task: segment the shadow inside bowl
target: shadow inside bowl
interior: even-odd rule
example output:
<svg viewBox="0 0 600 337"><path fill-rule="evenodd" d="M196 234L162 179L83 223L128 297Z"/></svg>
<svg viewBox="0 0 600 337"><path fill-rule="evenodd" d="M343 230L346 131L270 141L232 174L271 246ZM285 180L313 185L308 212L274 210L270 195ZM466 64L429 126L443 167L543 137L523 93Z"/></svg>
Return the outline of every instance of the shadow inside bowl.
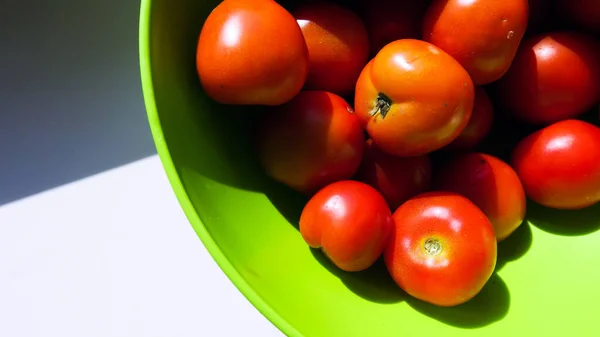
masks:
<svg viewBox="0 0 600 337"><path fill-rule="evenodd" d="M600 227L600 218L598 215L600 212L600 203L581 210L559 210L545 207L529 200L526 221L540 229L553 234L568 236L579 236L589 234L597 231Z"/></svg>
<svg viewBox="0 0 600 337"><path fill-rule="evenodd" d="M516 261L522 257L528 252L532 245L533 237L530 225L527 221L524 221L511 235L504 240L498 243L498 253L496 266L495 270L498 271L508 263L512 261Z"/></svg>

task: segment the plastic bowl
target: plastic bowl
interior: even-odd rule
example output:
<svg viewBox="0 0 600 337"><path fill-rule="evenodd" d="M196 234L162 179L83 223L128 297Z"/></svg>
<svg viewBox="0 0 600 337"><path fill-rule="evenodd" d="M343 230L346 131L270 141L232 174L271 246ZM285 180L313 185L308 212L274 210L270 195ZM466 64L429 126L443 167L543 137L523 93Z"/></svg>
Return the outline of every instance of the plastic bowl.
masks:
<svg viewBox="0 0 600 337"><path fill-rule="evenodd" d="M559 212L530 204L526 222L500 248L497 271L480 294L466 304L451 308L440 308L412 299L397 288L381 264L360 273L339 272L317 251L310 250L299 234L297 224L304 200L296 194L270 181L259 168L248 140L253 111L217 105L203 94L195 70L195 51L197 38L203 21L218 1L182 0L143 0L141 7L140 38L141 73L148 118L157 149L174 191L193 228L221 268L244 295L273 323L286 334L292 336L470 336L538 336L589 335L597 328L600 285L600 207L596 206L579 212Z"/></svg>

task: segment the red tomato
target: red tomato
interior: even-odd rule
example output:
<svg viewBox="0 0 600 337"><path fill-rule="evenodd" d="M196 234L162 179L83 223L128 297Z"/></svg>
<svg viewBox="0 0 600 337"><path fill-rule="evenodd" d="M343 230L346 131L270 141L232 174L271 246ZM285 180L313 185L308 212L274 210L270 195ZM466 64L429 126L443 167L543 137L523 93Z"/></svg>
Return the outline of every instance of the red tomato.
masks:
<svg viewBox="0 0 600 337"><path fill-rule="evenodd" d="M600 128L586 122L575 120L565 120L551 125L530 135L522 140L513 151L511 162L523 185L527 196L534 201L544 206L559 209L581 209L592 205L600 201Z"/></svg>
<svg viewBox="0 0 600 337"><path fill-rule="evenodd" d="M476 85L488 84L497 80L506 73L517 51L518 47L527 27L528 17L528 0L435 0L429 8L425 16L423 26L423 39L434 44L455 58L468 71Z"/></svg>
<svg viewBox="0 0 600 337"><path fill-rule="evenodd" d="M360 17L348 9L336 4L327 2L302 4L292 12L301 28L309 50L309 73L306 82L306 89L323 90L342 95L352 92L360 72L367 62L369 50L369 42L366 29Z"/></svg>
<svg viewBox="0 0 600 337"><path fill-rule="evenodd" d="M524 40L514 61L508 72L497 84L499 100L508 110L521 120L534 124L549 124L562 120L576 117L592 107L600 97L600 56L597 42L592 38L576 32L561 31L542 34Z"/></svg>
<svg viewBox="0 0 600 337"><path fill-rule="evenodd" d="M280 105L292 99L303 88L308 72L308 50L301 31L291 14L274 1L268 0L253 1L239 0L224 0L210 14L203 25L197 45L196 64L199 77L204 90L208 96L220 103L242 105Z"/></svg>
<svg viewBox="0 0 600 337"><path fill-rule="evenodd" d="M305 206L300 217L300 233L309 246L313 248L321 248L326 256L340 269L351 272L364 270L373 264L381 255L389 236L392 225L391 212L384 199L377 191L368 185L360 182L347 180L336 182L325 187L316 193Z"/></svg>
<svg viewBox="0 0 600 337"><path fill-rule="evenodd" d="M384 253L384 258L388 271L400 288L415 298L440 306L453 306L464 303L479 293L491 276L495 267L497 256L497 244L493 228L483 212L465 197L451 192L429 192L415 197L400 206L392 215L395 225Z"/></svg>
<svg viewBox="0 0 600 337"><path fill-rule="evenodd" d="M356 114L375 144L383 151L397 156L416 156L426 154L449 144L462 132L471 116L474 100L474 86L467 72L456 60L432 44L423 41L411 39L403 39L388 44L364 68L356 84L355 99Z"/></svg>
<svg viewBox="0 0 600 337"><path fill-rule="evenodd" d="M438 170L435 179L435 189L458 193L466 197L483 211L493 226L498 241L504 240L520 226L524 219L526 208L526 199L524 190L519 178L511 166L498 158L487 154L479 153L468 153L456 157Z"/></svg>
<svg viewBox="0 0 600 337"><path fill-rule="evenodd" d="M363 155L364 141L364 133L350 105L342 98L334 94L323 91L303 91L291 101L270 111L263 120L258 130L258 155L262 165L270 177L296 190L309 195L332 182L351 178L358 169Z"/></svg>
<svg viewBox="0 0 600 337"><path fill-rule="evenodd" d="M391 1L382 0L374 2L372 1L365 2L362 9L362 13L368 33L369 33L371 55L375 57L379 50L389 43L397 40L409 38L418 39L421 37L421 27L422 19L428 5L428 1L419 0Z"/></svg>
<svg viewBox="0 0 600 337"><path fill-rule="evenodd" d="M373 144L372 140L368 139L366 143L363 159L357 175L358 180L366 183L378 190L386 200L391 209L395 209L408 199L429 189L431 182L431 163L427 155L411 157L399 157L388 154L380 150Z"/></svg>
<svg viewBox="0 0 600 337"><path fill-rule="evenodd" d="M593 32L600 32L600 1L596 0L558 0L558 8L565 16L578 25Z"/></svg>
<svg viewBox="0 0 600 337"><path fill-rule="evenodd" d="M474 104L471 117L466 127L456 139L446 147L446 149L457 150L468 150L472 149L482 141L489 133L492 127L493 121L494 109L491 100L483 87L475 87L475 93Z"/></svg>

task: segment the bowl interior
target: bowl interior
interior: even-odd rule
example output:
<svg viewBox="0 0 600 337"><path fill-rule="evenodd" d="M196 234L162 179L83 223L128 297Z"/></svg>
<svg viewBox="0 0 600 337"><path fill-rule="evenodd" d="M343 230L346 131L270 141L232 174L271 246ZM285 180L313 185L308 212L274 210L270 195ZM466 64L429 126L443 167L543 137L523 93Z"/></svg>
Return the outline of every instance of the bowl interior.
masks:
<svg viewBox="0 0 600 337"><path fill-rule="evenodd" d="M600 238L600 206L574 212L552 211L530 203L526 222L500 248L497 270L482 292L472 301L454 308L438 308L410 298L397 288L381 263L362 273L347 273L336 270L319 252L310 250L300 236L297 225L304 198L269 180L259 168L248 139L255 111L217 105L203 94L195 72L195 50L197 37L203 21L218 1L179 0L143 0L141 9L140 44L142 78L149 119L156 145L174 190L192 225L219 265L236 285L261 312L288 335L325 336L411 336L418 335L461 336L485 332L486 336L522 335L528 333L538 336L567 332L584 335L597 321L595 306L600 298L600 268L596 268Z"/></svg>

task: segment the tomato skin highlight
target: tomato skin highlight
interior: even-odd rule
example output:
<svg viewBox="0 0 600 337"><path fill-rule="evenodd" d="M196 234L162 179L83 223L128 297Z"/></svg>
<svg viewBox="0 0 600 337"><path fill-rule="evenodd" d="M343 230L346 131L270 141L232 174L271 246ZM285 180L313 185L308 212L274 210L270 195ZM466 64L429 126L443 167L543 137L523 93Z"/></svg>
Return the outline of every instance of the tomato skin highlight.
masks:
<svg viewBox="0 0 600 337"><path fill-rule="evenodd" d="M333 183L318 191L308 202L302 212L300 220L300 231L304 240L311 248L321 248L327 257L340 269L351 272L361 271L369 267L380 257L389 237L392 226L391 212L384 199L375 189L368 185L357 181L348 180Z"/></svg>
<svg viewBox="0 0 600 337"><path fill-rule="evenodd" d="M516 147L512 153L511 164L520 178L527 196L534 201L544 206L557 209L568 209L573 210L585 208L595 204L600 201L600 128L586 122L577 120L565 120L546 127L524 138Z"/></svg>
<svg viewBox="0 0 600 337"><path fill-rule="evenodd" d="M444 148L448 150L470 150L476 147L490 132L493 124L494 116L494 108L488 95L483 87L475 87L475 96L472 114L466 127L454 141Z"/></svg>
<svg viewBox="0 0 600 337"><path fill-rule="evenodd" d="M458 156L440 168L435 177L435 189L457 193L466 197L483 211L491 223L498 241L504 240L522 224L526 211L526 196L520 180L518 176L511 166L498 158L484 153L470 152Z"/></svg>
<svg viewBox="0 0 600 337"><path fill-rule="evenodd" d="M355 108L357 116L376 146L387 153L399 156L417 156L427 154L445 146L457 138L466 126L471 116L474 102L474 86L467 72L457 61L437 47L427 42L411 39L396 40L387 45L366 65L358 79L355 92Z"/></svg>
<svg viewBox="0 0 600 337"><path fill-rule="evenodd" d="M529 11L527 0L435 0L429 8L425 16L423 26L423 39L434 44L452 56L468 71L476 85L488 84L496 81L506 73L517 51L519 44L525 33L527 26Z"/></svg>
<svg viewBox="0 0 600 337"><path fill-rule="evenodd" d="M241 0L223 0L210 14L204 23L198 39L196 54L196 67L202 87L208 96L219 103L235 105L264 105L273 106L282 104L290 100L301 91L307 77L309 64L308 59L308 50L301 31L292 15L285 9L274 1L268 0L249 1Z"/></svg>
<svg viewBox="0 0 600 337"><path fill-rule="evenodd" d="M480 209L466 198L458 194L449 192L427 192L409 200L398 208L393 214L394 226L389 242L384 251L384 259L389 272L399 287L413 297L438 306L453 306L461 304L469 300L479 293L491 276L495 267L497 256L497 244L492 225Z"/></svg>
<svg viewBox="0 0 600 337"><path fill-rule="evenodd" d="M523 41L510 69L503 78L498 81L496 86L499 102L519 120L538 125L548 125L563 120L577 117L592 107L600 98L600 49L597 41L590 37L577 32L567 31L555 31L534 36Z"/></svg>

